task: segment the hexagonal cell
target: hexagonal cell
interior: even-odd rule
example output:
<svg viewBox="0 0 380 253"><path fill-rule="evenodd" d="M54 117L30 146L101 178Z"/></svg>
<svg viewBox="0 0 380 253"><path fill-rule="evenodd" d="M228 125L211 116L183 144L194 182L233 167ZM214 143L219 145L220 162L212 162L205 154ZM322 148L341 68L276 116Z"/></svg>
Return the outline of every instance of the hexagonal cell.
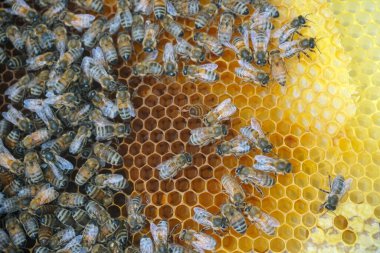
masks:
<svg viewBox="0 0 380 253"><path fill-rule="evenodd" d="M184 220L190 218L190 211L188 207L184 205L180 205L175 208L175 212L176 218L177 216L180 220Z"/></svg>
<svg viewBox="0 0 380 253"><path fill-rule="evenodd" d="M189 191L185 193L183 197L184 203L188 205L189 206L194 206L197 202L197 194L193 192Z"/></svg>
<svg viewBox="0 0 380 253"><path fill-rule="evenodd" d="M178 191L185 192L189 189L189 180L188 180L184 178L182 178L178 179L175 183L175 187Z"/></svg>
<svg viewBox="0 0 380 253"><path fill-rule="evenodd" d="M283 240L279 238L276 238L272 239L270 243L270 247L273 251L278 252L282 252L284 250L285 246L285 244Z"/></svg>
<svg viewBox="0 0 380 253"><path fill-rule="evenodd" d="M153 106L155 107L153 107L152 112L152 116L155 118L160 118L164 116L165 116L165 107L163 106L159 106L161 105L154 106L156 104L152 105Z"/></svg>
<svg viewBox="0 0 380 253"><path fill-rule="evenodd" d="M191 181L191 190L192 188L195 192L200 193L204 191L205 187L205 180L201 178L195 178L195 179Z"/></svg>
<svg viewBox="0 0 380 253"><path fill-rule="evenodd" d="M229 252L233 252L231 251L236 250L237 246L237 242L235 238L231 236L224 236L222 240L222 244L224 248L228 250Z"/></svg>
<svg viewBox="0 0 380 253"><path fill-rule="evenodd" d="M182 199L182 198L181 194L176 191L175 191L168 193L168 203L172 205L172 206L176 206L181 203Z"/></svg>
<svg viewBox="0 0 380 253"><path fill-rule="evenodd" d="M173 214L173 210L171 206L167 205L166 205L159 207L159 214L160 218L164 219L168 220L167 219L171 218Z"/></svg>
<svg viewBox="0 0 380 253"><path fill-rule="evenodd" d="M356 242L357 238L355 232L354 232L350 230L345 230L342 234L342 238L343 242L349 245L353 245Z"/></svg>

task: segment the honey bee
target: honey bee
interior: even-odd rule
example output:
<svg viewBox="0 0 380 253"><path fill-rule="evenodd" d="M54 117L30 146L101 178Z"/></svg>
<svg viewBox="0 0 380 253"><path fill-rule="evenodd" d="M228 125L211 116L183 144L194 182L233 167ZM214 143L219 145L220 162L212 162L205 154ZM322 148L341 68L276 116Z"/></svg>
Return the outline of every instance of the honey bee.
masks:
<svg viewBox="0 0 380 253"><path fill-rule="evenodd" d="M39 157L37 153L33 151L30 151L25 154L24 160L25 168L25 175L26 179L30 180L31 183L38 183L43 182L44 178L42 170L40 166L40 161Z"/></svg>
<svg viewBox="0 0 380 253"><path fill-rule="evenodd" d="M192 45L185 40L181 38L177 38L177 42L178 42L175 46L175 52L183 58L193 60L191 61L199 63L204 61L205 59L205 54L202 48L195 46Z"/></svg>
<svg viewBox="0 0 380 253"><path fill-rule="evenodd" d="M3 192L6 196L10 196L11 197L17 195L18 195L18 193L21 189L23 186L23 181L20 181L22 180L18 178L14 178L9 184L4 187Z"/></svg>
<svg viewBox="0 0 380 253"><path fill-rule="evenodd" d="M38 192L35 197L31 200L30 205L29 207L33 210L37 209L38 207L49 203L53 201L58 198L59 194L54 188L55 187L47 187L49 188L45 188Z"/></svg>
<svg viewBox="0 0 380 253"><path fill-rule="evenodd" d="M85 209L90 217L91 218L96 220L99 225L103 225L105 222L111 218L110 215L105 208L96 202L91 200L89 201L88 201L85 207Z"/></svg>
<svg viewBox="0 0 380 253"><path fill-rule="evenodd" d="M173 157L158 165L157 168L160 172L159 173L161 179L165 180L174 178L178 172L191 165L192 165L192 158L191 154L187 153L183 153L176 155Z"/></svg>
<svg viewBox="0 0 380 253"><path fill-rule="evenodd" d="M208 63L210 64L196 65L185 65L182 72L184 76L188 76L189 78L190 79L195 80L199 80L205 82L215 82L219 80L220 79L219 75L215 70L217 69L218 65L214 63Z"/></svg>
<svg viewBox="0 0 380 253"><path fill-rule="evenodd" d="M153 11L154 11L155 18L159 20L163 19L166 14L166 0L154 0L154 7Z"/></svg>
<svg viewBox="0 0 380 253"><path fill-rule="evenodd" d="M249 9L245 2L244 1L232 0L221 0L221 6L225 9L229 10L238 15L240 15L245 16L249 14Z"/></svg>
<svg viewBox="0 0 380 253"><path fill-rule="evenodd" d="M7 43L8 39L6 34L6 30L5 29L1 27L0 30L0 45L5 45Z"/></svg>
<svg viewBox="0 0 380 253"><path fill-rule="evenodd" d="M43 101L44 104L48 104L57 109L61 109L63 106L72 108L78 106L80 102L78 95L75 94L70 92L68 92L61 95L54 96L54 95L47 98Z"/></svg>
<svg viewBox="0 0 380 253"><path fill-rule="evenodd" d="M131 5L129 0L118 0L117 3L117 12L121 13L120 14L121 22L121 26L125 29L127 29L132 26L133 19L131 11Z"/></svg>
<svg viewBox="0 0 380 253"><path fill-rule="evenodd" d="M104 7L104 5L103 0L84 0L86 1L78 0L77 0L72 1L80 7L86 10L94 11L98 13L103 13Z"/></svg>
<svg viewBox="0 0 380 253"><path fill-rule="evenodd" d="M52 50L55 44L55 36L53 32L44 24L40 24L34 27L34 32L36 36L38 39L39 44L42 50Z"/></svg>
<svg viewBox="0 0 380 253"><path fill-rule="evenodd" d="M60 13L64 11L67 7L68 3L66 0L54 0L54 3L51 3L46 6L46 7L50 7L45 11L43 12L42 17L42 21L49 25L52 25L56 20Z"/></svg>
<svg viewBox="0 0 380 253"><path fill-rule="evenodd" d="M114 241L119 245L124 248L125 248L128 242L128 239L130 235L130 233L128 225L126 222L126 219L120 219L121 223L121 225L117 231L115 233L115 237L114 235L115 240Z"/></svg>
<svg viewBox="0 0 380 253"><path fill-rule="evenodd" d="M193 38L194 40L199 46L207 48L210 51L217 56L221 56L222 55L224 50L222 45L220 41L216 38L204 32L198 32L200 33L195 33Z"/></svg>
<svg viewBox="0 0 380 253"><path fill-rule="evenodd" d="M29 6L24 0L17 0L12 4L11 8L5 10L13 15L15 15L24 18L27 22L32 23L38 21L39 17L38 12L34 9Z"/></svg>
<svg viewBox="0 0 380 253"><path fill-rule="evenodd" d="M220 19L218 25L218 40L223 44L230 42L233 32L233 27L235 20L234 14L228 11L221 13Z"/></svg>
<svg viewBox="0 0 380 253"><path fill-rule="evenodd" d="M259 148L265 153L270 153L273 148L273 146L269 141L262 129L259 123L255 118L251 118L251 122L250 126L247 126L240 129L240 133L247 138L253 143L255 147Z"/></svg>
<svg viewBox="0 0 380 253"><path fill-rule="evenodd" d="M55 215L56 214L47 214L40 217L40 221L41 225L49 227L55 230L58 228L59 229L63 228L64 226L57 218Z"/></svg>
<svg viewBox="0 0 380 253"><path fill-rule="evenodd" d="M180 38L183 37L184 33L184 29L181 24L180 24L173 19L170 15L165 15L161 20L161 24L165 31L166 31L174 37L176 38Z"/></svg>
<svg viewBox="0 0 380 253"><path fill-rule="evenodd" d="M38 242L43 246L47 246L50 239L53 234L53 229L47 226L42 225L39 227L38 234Z"/></svg>
<svg viewBox="0 0 380 253"><path fill-rule="evenodd" d="M255 224L255 226L266 234L270 236L274 235L276 231L276 228L280 226L279 222L274 218L261 210L257 207L249 203L245 206L244 210L244 214L245 213L249 221L250 221Z"/></svg>
<svg viewBox="0 0 380 253"><path fill-rule="evenodd" d="M102 113L104 116L112 119L116 117L118 112L118 108L116 104L111 100L107 97L105 95L103 92L98 92L94 90L92 90L88 95L88 97L91 101L94 106L100 109Z"/></svg>
<svg viewBox="0 0 380 253"><path fill-rule="evenodd" d="M203 118L210 110L211 109L207 106L203 104L196 104L192 105L188 105L184 107L183 112L188 112L190 117L195 118Z"/></svg>
<svg viewBox="0 0 380 253"><path fill-rule="evenodd" d="M57 154L60 154L68 150L75 136L75 132L74 131L70 131L68 132L63 134L55 140L53 146L52 144L51 150Z"/></svg>
<svg viewBox="0 0 380 253"><path fill-rule="evenodd" d="M77 208L75 208L72 210L73 214L73 218L77 223L79 226L84 227L89 223L91 222L91 220L87 213L83 209Z"/></svg>
<svg viewBox="0 0 380 253"><path fill-rule="evenodd" d="M187 18L190 17L194 16L199 13L200 7L200 5L199 0L186 0L184 1L167 1L167 13L168 13L172 16L179 16Z"/></svg>
<svg viewBox="0 0 380 253"><path fill-rule="evenodd" d="M27 239L21 224L20 225L20 221L15 217L13 216L9 216L5 218L5 227L7 230L9 234L9 236L13 244L17 247L23 247L26 245Z"/></svg>
<svg viewBox="0 0 380 253"><path fill-rule="evenodd" d="M271 21L271 17L272 17L270 12L266 12L256 11L255 12L249 20L249 21L243 23L243 26L240 26L241 29L244 26L248 25L249 29L252 30L262 31L273 30L274 28L274 26Z"/></svg>
<svg viewBox="0 0 380 253"><path fill-rule="evenodd" d="M5 137L7 135L8 135L11 130L12 125L11 124L10 122L4 119L1 119L0 122L0 135L1 139Z"/></svg>
<svg viewBox="0 0 380 253"><path fill-rule="evenodd" d="M242 213L238 210L236 208L233 204L228 203L221 205L221 211L222 215L228 222L233 229L237 232L241 234L245 234L247 230L247 225L244 217Z"/></svg>
<svg viewBox="0 0 380 253"><path fill-rule="evenodd" d="M81 65L84 72L87 76L92 78L102 86L102 88L111 91L111 92L116 91L117 88L117 84L112 76L108 74L104 66L97 64L93 58L88 57L84 57Z"/></svg>
<svg viewBox="0 0 380 253"><path fill-rule="evenodd" d="M8 9L0 8L0 24L2 25L6 24L10 22L12 18L12 16L9 12L11 11Z"/></svg>
<svg viewBox="0 0 380 253"><path fill-rule="evenodd" d="M291 41L285 42L278 47L284 51L281 55L281 57L286 58L290 58L296 55L299 59L302 53L303 54L310 58L310 56L306 51L308 50L315 53L314 48L318 48L316 44L316 39L314 38L304 38L306 39Z"/></svg>
<svg viewBox="0 0 380 253"><path fill-rule="evenodd" d="M268 54L267 49L270 37L270 32L271 30L267 29L269 30L251 30L252 41L254 50L254 59L256 64L260 66L263 66L267 64L268 60Z"/></svg>
<svg viewBox="0 0 380 253"><path fill-rule="evenodd" d="M99 187L88 183L89 184L86 184L84 189L85 189L86 194L92 199L98 202L102 205L106 207L112 204L113 199L112 196L111 192L110 192Z"/></svg>
<svg viewBox="0 0 380 253"><path fill-rule="evenodd" d="M64 247L57 251L58 253L75 252L85 252L85 248L81 246L81 242L83 237L82 235L78 235L73 238L67 243L66 243Z"/></svg>
<svg viewBox="0 0 380 253"><path fill-rule="evenodd" d="M37 238L39 226L37 219L33 216L27 212L21 212L19 216L20 221L26 233L30 238L35 239Z"/></svg>
<svg viewBox="0 0 380 253"><path fill-rule="evenodd" d="M128 197L127 200L127 211L128 215L127 222L129 226L132 233L135 233L139 231L144 227L146 223L146 219L143 213L145 206L143 204L140 196L137 196L132 198Z"/></svg>
<svg viewBox="0 0 380 253"><path fill-rule="evenodd" d="M150 224L150 231L152 235L154 241L155 247L157 252L161 253L168 252L168 245L169 227L168 222L165 220L161 220L157 225L152 222Z"/></svg>
<svg viewBox="0 0 380 253"><path fill-rule="evenodd" d="M38 38L35 36L32 28L27 28L24 32L23 34L25 42L25 48L28 56L30 57L34 57L41 54L42 52L42 50L39 44Z"/></svg>
<svg viewBox="0 0 380 253"><path fill-rule="evenodd" d="M59 180L63 180L64 177L63 172L67 172L72 171L74 167L72 163L64 158L56 154L48 148L46 149L41 151L41 156L43 161L50 167L53 172L55 177Z"/></svg>
<svg viewBox="0 0 380 253"><path fill-rule="evenodd" d="M132 69L134 75L143 77L144 76L149 75L156 76L160 76L163 74L164 70L163 66L155 60L157 56L158 52L159 51L154 51L154 52L142 61L135 64Z"/></svg>
<svg viewBox="0 0 380 253"><path fill-rule="evenodd" d="M218 145L216 149L216 153L221 156L224 156L233 155L236 157L238 157L248 153L253 149L253 146L247 138L240 135L239 135L234 138L228 141L225 141Z"/></svg>
<svg viewBox="0 0 380 253"><path fill-rule="evenodd" d="M325 191L327 190L319 189L323 192L328 194L326 198L326 200L320 207L319 211L320 211L324 208L325 208L330 211L332 211L336 210L337 206L338 206L339 202L342 198L349 190L354 179L350 178L346 179L342 176L338 175L333 179L332 183L329 175L329 185L330 191Z"/></svg>
<svg viewBox="0 0 380 253"><path fill-rule="evenodd" d="M157 44L157 38L159 31L159 25L151 22L152 21L147 20L145 23L145 31L144 38L142 42L143 48L146 52L150 53L156 50Z"/></svg>
<svg viewBox="0 0 380 253"><path fill-rule="evenodd" d="M19 175L23 174L25 170L25 167L23 163L19 160L14 157L8 150L4 145L1 139L0 140L0 166L1 166L7 169L12 173Z"/></svg>
<svg viewBox="0 0 380 253"><path fill-rule="evenodd" d="M21 142L23 146L27 149L31 149L41 145L43 143L44 143L49 140L52 135L51 131L50 131L46 128L41 128L43 129L39 129L24 137L22 141Z"/></svg>
<svg viewBox="0 0 380 253"><path fill-rule="evenodd" d="M291 163L283 159L278 158L274 158L263 155L256 155L254 159L255 159L256 163L253 166L253 168L260 171L269 172L273 172L276 174L280 174L284 175L292 172L292 167Z"/></svg>
<svg viewBox="0 0 380 253"><path fill-rule="evenodd" d="M208 113L204 115L202 120L205 125L208 126L213 126L213 125L221 123L223 121L227 120L237 111L237 107L233 104L231 99L229 98L223 101L213 109L208 112Z"/></svg>
<svg viewBox="0 0 380 253"><path fill-rule="evenodd" d="M138 14L134 14L133 17L132 28L131 33L133 42L134 41L140 43L142 42L145 36L145 22L143 16Z"/></svg>
<svg viewBox="0 0 380 253"><path fill-rule="evenodd" d="M134 13L138 13L143 15L148 16L153 12L153 1L151 0L141 0L139 1L134 1Z"/></svg>
<svg viewBox="0 0 380 253"><path fill-rule="evenodd" d="M233 39L232 43L225 43L225 45L233 50L234 50L238 57L238 59L240 59L246 62L251 62L253 59L253 55L252 51L249 46L248 40L246 41L239 37L237 37Z"/></svg>
<svg viewBox="0 0 380 253"><path fill-rule="evenodd" d="M268 188L273 187L276 182L276 180L266 173L256 170L252 167L244 166L245 165L241 165L236 168L236 174L239 178L244 184L252 184L258 192L262 195L263 195L263 193L259 186Z"/></svg>
<svg viewBox="0 0 380 253"><path fill-rule="evenodd" d="M102 143L96 143L94 146L94 154L99 158L107 163L114 165L120 165L123 163L123 159L122 157L116 150L109 146Z"/></svg>
<svg viewBox="0 0 380 253"><path fill-rule="evenodd" d="M116 191L120 191L127 188L128 186L128 182L122 175L118 174L101 174L96 176L94 181L97 186L101 188L103 188L107 187L111 189Z"/></svg>
<svg viewBox="0 0 380 253"><path fill-rule="evenodd" d="M71 143L69 148L69 152L72 154L76 154L80 153L87 143L88 140L91 136L91 126L90 126L86 124L79 127L77 132L74 138Z"/></svg>
<svg viewBox="0 0 380 253"><path fill-rule="evenodd" d="M228 174L225 174L221 179L222 186L225 188L226 192L229 196L230 201L236 206L239 207L243 205L246 197L246 195L243 189L236 179L236 178Z"/></svg>
<svg viewBox="0 0 380 253"><path fill-rule="evenodd" d="M253 82L262 86L267 86L269 81L269 75L262 71L257 69L250 64L250 63L240 60L239 61L239 65L240 63L241 67L235 69L235 72L238 77L246 81L253 81Z"/></svg>
<svg viewBox="0 0 380 253"><path fill-rule="evenodd" d="M271 68L271 73L273 77L281 86L285 86L286 84L286 79L287 71L286 66L284 60L281 56L281 54L279 50L274 50L270 52L270 56L269 60Z"/></svg>
<svg viewBox="0 0 380 253"><path fill-rule="evenodd" d="M118 50L120 56L124 61L128 61L130 58L132 54L133 47L132 46L131 38L129 34L122 32L118 34L117 44Z"/></svg>
<svg viewBox="0 0 380 253"><path fill-rule="evenodd" d="M103 140L107 140L111 139L115 137L122 138L126 137L131 134L131 130L130 125L123 123L115 123L111 122L106 119L99 120L99 119L94 122L95 124L95 132L96 140L98 141Z"/></svg>
<svg viewBox="0 0 380 253"><path fill-rule="evenodd" d="M212 229L215 231L221 230L223 231L228 228L229 224L227 219L226 218L219 215L214 215L210 213L204 209L199 207L194 207L194 211L193 220L197 222L199 224L205 227L205 229Z"/></svg>
<svg viewBox="0 0 380 253"><path fill-rule="evenodd" d="M6 29L6 36L13 45L17 50L21 51L24 49L25 43L24 45L24 40L21 32L17 26L15 25L9 25Z"/></svg>
<svg viewBox="0 0 380 253"><path fill-rule="evenodd" d="M56 61L55 69L58 73L62 73L75 62L80 59L84 51L84 48L80 47L81 48L71 48L66 51L63 55L61 55L57 62Z"/></svg>
<svg viewBox="0 0 380 253"><path fill-rule="evenodd" d="M100 39L99 41L99 45L101 48L104 54L105 58L108 63L112 65L116 65L118 62L118 58L116 49L113 43L112 37L108 34L104 34Z"/></svg>
<svg viewBox="0 0 380 253"><path fill-rule="evenodd" d="M172 43L168 43L165 45L163 58L164 64L164 68L165 74L169 75L170 76L176 76L178 71L178 65L176 61L174 48Z"/></svg>
<svg viewBox="0 0 380 253"><path fill-rule="evenodd" d="M121 118L121 119L126 120L136 116L135 110L130 97L129 91L127 86L119 86L116 95L116 103L118 107L118 111Z"/></svg>
<svg viewBox="0 0 380 253"><path fill-rule="evenodd" d="M51 52L46 52L48 53L44 53L35 57L29 58L26 61L27 66L26 68L27 70L31 70L33 71L38 70L47 66L48 67L52 66L55 61L57 57L55 53Z"/></svg>
<svg viewBox="0 0 380 253"><path fill-rule="evenodd" d="M15 128L6 136L4 140L6 147L7 147L12 150L16 147L17 143L20 141L21 135L21 131L19 129Z"/></svg>
<svg viewBox="0 0 380 253"><path fill-rule="evenodd" d="M186 248L181 245L173 243L170 243L169 246L169 252L174 253L195 253L198 252L194 250L189 248Z"/></svg>
<svg viewBox="0 0 380 253"><path fill-rule="evenodd" d="M2 229L0 229L0 250L4 250L8 248L11 244L11 242L9 237L7 233Z"/></svg>
<svg viewBox="0 0 380 253"><path fill-rule="evenodd" d="M140 252L143 253L154 253L154 245L152 239L147 236L144 235L140 240Z"/></svg>
<svg viewBox="0 0 380 253"><path fill-rule="evenodd" d="M26 65L26 59L25 55L17 55L19 56L15 56L8 59L7 66L9 69L14 70L20 69L25 67Z"/></svg>
<svg viewBox="0 0 380 253"><path fill-rule="evenodd" d="M76 223L72 216L72 212L70 210L60 207L58 207L54 212L55 215L60 222L66 226L70 226L75 227L76 225Z"/></svg>
<svg viewBox="0 0 380 253"><path fill-rule="evenodd" d="M281 15L280 14L276 7L269 3L268 0L255 0L254 3L254 5L255 9L259 9L259 12L264 12L269 13L271 17L276 18L277 18Z"/></svg>
<svg viewBox="0 0 380 253"><path fill-rule="evenodd" d="M82 233L83 237L82 242L82 244L85 248L90 249L96 242L99 232L99 228L94 221L90 221L85 227Z"/></svg>
<svg viewBox="0 0 380 253"><path fill-rule="evenodd" d="M0 64L3 64L7 62L8 58L8 56L4 49L0 47Z"/></svg>
<svg viewBox="0 0 380 253"><path fill-rule="evenodd" d="M82 37L82 41L85 46L89 48L93 48L99 40L101 33L102 32L107 21L105 18L101 17L93 21L91 27L85 31Z"/></svg>
<svg viewBox="0 0 380 253"><path fill-rule="evenodd" d="M16 196L8 198L5 199L2 199L2 203L0 205L0 215L13 213L22 210L24 210L28 209L30 201L30 199L28 198L23 198ZM1 246L0 248L1 250Z"/></svg>
<svg viewBox="0 0 380 253"><path fill-rule="evenodd" d="M28 85L30 95L33 97L40 97L45 91L46 82L48 81L50 71L48 70L43 70L36 76L35 81L34 81Z"/></svg>
<svg viewBox="0 0 380 253"><path fill-rule="evenodd" d="M198 14L195 19L195 28L197 29L201 29L206 26L212 23L213 19L214 19L218 12L218 7L217 5L213 3L209 3L201 8L200 12Z"/></svg>
<svg viewBox="0 0 380 253"><path fill-rule="evenodd" d="M100 228L98 236L98 241L100 242L104 242L112 236L113 236L116 231L120 226L120 221L115 219L114 219L110 218L112 219L107 220Z"/></svg>
<svg viewBox="0 0 380 253"><path fill-rule="evenodd" d="M301 15L292 20L291 22L286 24L276 31L273 35L274 38L278 38L279 40L279 44L282 44L289 40L292 40L295 33L299 34L301 34L297 31L303 27L310 27L306 24L308 20L306 17Z"/></svg>
<svg viewBox="0 0 380 253"><path fill-rule="evenodd" d="M59 16L59 20L63 22L66 26L75 28L76 30L80 32L84 29L90 28L92 23L95 19L95 16L94 16L90 14L76 14L72 12L66 10L62 12L61 12Z"/></svg>
<svg viewBox="0 0 380 253"><path fill-rule="evenodd" d="M58 198L58 204L63 207L67 207L72 208L84 206L87 203L88 199L86 196L80 193L74 193L62 192Z"/></svg>
<svg viewBox="0 0 380 253"><path fill-rule="evenodd" d="M207 250L214 251L216 246L216 242L214 238L211 236L207 234L201 232L197 232L193 230L189 229L190 230L182 230L179 236L180 240L184 240L187 244L192 245L196 250L200 252L204 252L204 250Z"/></svg>
<svg viewBox="0 0 380 253"><path fill-rule="evenodd" d="M65 175L60 171L56 172L51 169L51 168L47 166L43 171L44 173L44 177L48 183L49 182L52 185L57 189L62 189L66 187L68 183L68 177ZM58 177L55 176L57 173Z"/></svg>
<svg viewBox="0 0 380 253"><path fill-rule="evenodd" d="M66 228L61 230L54 234L50 239L50 240L48 244L51 249L56 250L57 250L66 244L72 239L75 237L75 231L72 227L68 227Z"/></svg>
<svg viewBox="0 0 380 253"><path fill-rule="evenodd" d="M194 145L205 146L211 143L213 143L217 140L222 138L227 135L228 131L227 127L224 125L212 125L214 126L207 127L203 127L191 130L191 135L189 141L189 145Z"/></svg>

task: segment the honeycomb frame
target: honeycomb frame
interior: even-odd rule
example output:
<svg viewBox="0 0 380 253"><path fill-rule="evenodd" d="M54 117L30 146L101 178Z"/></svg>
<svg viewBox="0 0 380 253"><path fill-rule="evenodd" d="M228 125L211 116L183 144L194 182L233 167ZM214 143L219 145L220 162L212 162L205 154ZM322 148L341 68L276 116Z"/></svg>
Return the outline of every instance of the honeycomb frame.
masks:
<svg viewBox="0 0 380 253"><path fill-rule="evenodd" d="M222 238L215 236L217 243L217 252L281 251L298 252L327 251L338 244L344 252L354 249L361 250L368 243L372 250L380 245L373 237L378 232L371 222L380 220L380 173L376 170L380 163L379 143L380 105L378 94L380 77L377 71L380 59L374 54L380 45L379 34L375 34L370 28L380 24L379 11L374 0L363 0L357 5L349 1L333 1L329 4L322 0L295 1L283 0L273 0L272 4L279 7L281 15L275 22L276 27L299 14L312 13L312 28L304 33L321 39L318 44L322 54L312 55L312 59L303 58L287 60L289 74L287 87L281 87L273 83L267 88L259 87L243 82L232 74L238 64L232 51L227 49L221 58L209 54L208 61L217 63L221 80L213 84L191 82L181 75L176 79L165 77L159 80L152 77L141 78L132 76L130 66L119 64L117 74L121 83L127 84L136 95L133 99L137 116L132 122L133 134L119 144L118 149L124 159L124 166L120 168L105 168L101 172L120 173L127 177L134 187L115 194L114 201L107 209L113 217L126 216L125 200L128 195L144 195L148 202L144 212L149 220L168 219L171 228L180 223L183 228L201 229L192 219L192 207L201 206L214 213L218 212L219 206L228 200L219 183L223 174L231 172L239 164L252 165L254 151L238 160L233 157L220 157L215 154L215 146L196 147L186 144L191 129L201 126L200 120L188 118L182 110L188 104L203 103L211 108L229 96L239 109L229 124L230 129L227 140L236 135L239 128L247 124L252 115L259 120L280 157L289 159L295 169L293 175L279 176L277 184L272 189L264 189L263 199L255 195L251 186L243 186L253 203L272 215L281 222L276 236L270 237L260 233L254 226L250 226L246 235L242 236L231 230ZM317 210L326 196L317 189L327 186L328 174L341 174L355 178L352 189L336 212L336 217L328 213L322 216ZM193 153L194 164L169 181L161 181L155 168L161 162L183 151ZM5 111L8 100L3 95L7 87L23 75L23 71L11 72L5 65L0 65L0 110ZM105 13L113 13L116 7L114 1L106 0ZM171 37L165 32L157 47L161 48ZM70 183L66 190L72 192L80 190L74 183ZM193 21L178 19L182 23L193 28ZM141 54L134 54L129 64L142 58ZM210 34L216 34L216 21L209 29ZM371 242L365 242L365 233L371 233ZM191 39L191 32L187 29L184 38ZM7 44L6 50L13 55L15 51ZM141 234L137 235L133 238L136 244ZM135 51L142 51L140 47L135 45ZM351 98L355 91L357 99ZM236 25L242 21L237 17ZM76 164L83 162L80 158ZM29 249L35 245L28 244ZM149 231L145 228L142 234ZM76 172L71 175L72 180Z"/></svg>

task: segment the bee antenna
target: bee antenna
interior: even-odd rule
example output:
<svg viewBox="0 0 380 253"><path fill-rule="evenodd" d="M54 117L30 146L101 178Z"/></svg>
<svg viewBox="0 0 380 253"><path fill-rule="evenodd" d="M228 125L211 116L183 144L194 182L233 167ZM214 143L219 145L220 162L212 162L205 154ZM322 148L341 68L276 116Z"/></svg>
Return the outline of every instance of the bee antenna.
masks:
<svg viewBox="0 0 380 253"><path fill-rule="evenodd" d="M173 234L178 227L180 227L181 224L179 223L175 225L171 231L169 235L171 238Z"/></svg>
<svg viewBox="0 0 380 253"><path fill-rule="evenodd" d="M312 13L309 13L304 16L304 17L306 21L313 23L316 23L311 20L306 18L310 15L312 15Z"/></svg>

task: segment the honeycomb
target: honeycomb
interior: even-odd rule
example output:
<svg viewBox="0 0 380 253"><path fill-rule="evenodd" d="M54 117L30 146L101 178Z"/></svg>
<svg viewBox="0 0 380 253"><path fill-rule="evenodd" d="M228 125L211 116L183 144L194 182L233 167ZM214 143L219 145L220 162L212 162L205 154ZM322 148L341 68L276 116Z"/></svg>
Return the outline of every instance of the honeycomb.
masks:
<svg viewBox="0 0 380 253"><path fill-rule="evenodd" d="M107 168L102 171L123 174L134 187L115 194L113 203L107 208L113 217L127 216L125 202L127 195L143 195L147 202L145 213L149 220L168 219L171 228L180 223L182 228L201 229L191 218L193 206L200 206L214 213L219 212L219 206L227 201L227 197L222 191L220 180L223 175L232 171L239 164L252 165L254 153L241 157L238 161L235 157L221 157L215 154L215 146L197 147L187 144L191 129L202 126L200 120L190 118L181 110L187 105L202 102L211 108L230 96L239 109L229 124L231 128L227 140L236 135L240 127L247 125L252 116L257 118L275 147L275 152L282 158L290 159L295 173L278 177L278 182L272 189L264 189L264 197L254 196L252 186L243 185L251 201L282 223L272 238L260 232L251 224L246 235L242 236L231 230L222 237L216 236L218 252L283 252L329 252L333 250L341 252L366 252L379 250L380 188L380 153L379 149L380 129L379 75L377 71L380 61L379 54L380 36L376 28L380 22L379 15L380 9L375 0L352 1L294 0L272 0L272 4L279 7L281 17L273 22L277 28L297 15L310 13L311 28L303 31L303 35L316 36L321 54L312 54L311 58L291 59L286 62L289 74L286 88L273 83L268 88L255 86L240 80L234 74L234 68L238 66L234 52L226 50L223 56L209 55L208 60L217 63L221 79L213 84L191 82L181 75L176 78L133 77L130 64L118 65L117 74L121 83L127 84L134 93L133 102L136 108L136 117L132 122L133 135L119 142L118 151L124 156L124 166L120 168ZM318 188L327 188L328 175L340 174L355 179L352 188L334 214L328 213L321 215L317 210L326 197ZM194 164L169 181L161 181L155 167L173 155L185 151L194 154ZM25 73L21 70L13 72L0 63L0 94ZM184 38L192 39L193 21L179 19L187 28ZM116 9L115 0L106 0L105 13L113 13ZM170 35L163 33L159 45L161 58L163 45L172 39ZM0 95L1 111L6 109L5 95ZM73 183L69 183L67 191L74 192L80 189ZM217 25L215 21L208 31L215 36ZM142 59L142 54L134 54L130 63ZM135 52L141 52L141 46L135 45ZM136 244L141 236L137 234L133 239ZM178 228L173 236L178 243ZM34 248L34 242L28 242L28 248ZM146 227L141 234L149 232ZM236 25L243 20L237 18ZM8 44L7 51L12 51ZM78 160L77 165L84 161Z"/></svg>

